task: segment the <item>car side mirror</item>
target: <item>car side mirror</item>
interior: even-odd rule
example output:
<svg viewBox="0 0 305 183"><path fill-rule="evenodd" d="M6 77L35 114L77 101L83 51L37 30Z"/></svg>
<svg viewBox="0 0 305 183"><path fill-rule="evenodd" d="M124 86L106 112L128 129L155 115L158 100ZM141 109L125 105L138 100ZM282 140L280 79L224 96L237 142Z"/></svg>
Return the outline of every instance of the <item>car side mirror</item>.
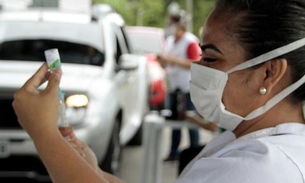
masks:
<svg viewBox="0 0 305 183"><path fill-rule="evenodd" d="M139 57L134 55L128 54L123 54L119 59L119 69L124 70L134 70L138 68L139 62Z"/></svg>

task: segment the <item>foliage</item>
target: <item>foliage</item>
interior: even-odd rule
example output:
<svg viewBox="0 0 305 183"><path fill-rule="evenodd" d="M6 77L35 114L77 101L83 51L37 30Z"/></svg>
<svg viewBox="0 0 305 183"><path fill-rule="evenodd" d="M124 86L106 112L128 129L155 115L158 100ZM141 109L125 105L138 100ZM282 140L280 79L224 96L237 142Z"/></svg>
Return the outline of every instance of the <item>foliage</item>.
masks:
<svg viewBox="0 0 305 183"><path fill-rule="evenodd" d="M163 27L165 18L167 11L167 6L174 0L93 0L94 3L105 3L109 4L119 13L123 16L125 20L127 25L140 25L158 27ZM193 33L197 35L199 28L203 25L206 18L214 5L215 0L193 0ZM176 0L182 9L186 9L186 0Z"/></svg>
<svg viewBox="0 0 305 183"><path fill-rule="evenodd" d="M200 27L202 27L205 22L206 19L208 15L211 11L214 6L215 1L209 0L204 1L202 0L194 0L194 4L193 23L193 27L194 33L199 35L199 31ZM204 2L201 2L202 1Z"/></svg>

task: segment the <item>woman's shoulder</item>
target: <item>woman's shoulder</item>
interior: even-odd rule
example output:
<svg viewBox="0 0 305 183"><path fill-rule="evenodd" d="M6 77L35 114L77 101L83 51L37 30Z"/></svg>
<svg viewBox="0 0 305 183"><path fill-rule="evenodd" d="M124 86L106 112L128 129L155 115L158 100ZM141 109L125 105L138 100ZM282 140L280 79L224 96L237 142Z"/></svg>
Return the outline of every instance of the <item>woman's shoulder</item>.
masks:
<svg viewBox="0 0 305 183"><path fill-rule="evenodd" d="M258 139L247 139L228 144L226 147L207 157L203 156L199 157L191 166L187 167L189 169L178 179L177 183L184 182L197 182L196 180L202 180L198 182L220 183L221 182L235 183L254 182L252 183L271 182L284 183L288 182L303 183L303 176L305 167L300 163L305 161L305 159L298 159L301 154L305 149L294 152L291 150L282 149L283 146L276 143L274 145L271 139L265 140L263 137ZM285 145L288 149L289 144ZM278 138L276 137L270 137L271 138ZM274 141L280 141L279 139Z"/></svg>
<svg viewBox="0 0 305 183"><path fill-rule="evenodd" d="M273 135L249 139L245 139L237 140L211 156L211 158L218 157L219 163L224 165L219 166L226 167L229 169L233 168L233 171L240 171L246 173L249 171L248 173L252 171L260 174L263 179L269 176L274 176L281 177L281 179L287 179L287 176L279 176L279 174L287 175L287 173L294 176L297 179L304 180L301 175L305 175L305 164L304 166L305 158L304 154L305 150L305 134L301 133L293 133L291 130L291 133L277 133ZM271 180L267 182L280 182L279 180ZM296 180L291 182L297 182ZM266 182L268 181L261 181Z"/></svg>
<svg viewBox="0 0 305 183"><path fill-rule="evenodd" d="M266 163L276 164L281 163L290 162L297 165L302 165L305 160L304 151L305 153L305 125L301 124L283 124L271 129L265 131L257 132L244 138L237 139L219 151L211 156L226 157L238 157L240 156L251 162L252 158L255 162L258 157ZM261 135L266 133L269 135ZM303 169L305 170L305 166Z"/></svg>
<svg viewBox="0 0 305 183"><path fill-rule="evenodd" d="M183 37L184 37L185 40L189 42L194 42L199 43L199 41L198 37L193 34L194 33L186 32Z"/></svg>
<svg viewBox="0 0 305 183"><path fill-rule="evenodd" d="M272 128L264 129L257 131L251 133L235 140L223 148L223 153L225 153L236 150L240 151L256 153L262 155L270 153L280 152L284 152L294 151L294 153L303 152L305 151L305 125L300 123L285 123Z"/></svg>

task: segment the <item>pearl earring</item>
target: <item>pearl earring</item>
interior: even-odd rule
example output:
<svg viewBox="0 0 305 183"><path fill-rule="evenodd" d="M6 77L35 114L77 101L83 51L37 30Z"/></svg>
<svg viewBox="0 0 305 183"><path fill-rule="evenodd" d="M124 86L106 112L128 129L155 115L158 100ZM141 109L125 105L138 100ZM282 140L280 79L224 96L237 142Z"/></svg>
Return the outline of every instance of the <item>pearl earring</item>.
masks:
<svg viewBox="0 0 305 183"><path fill-rule="evenodd" d="M267 93L267 89L265 87L261 87L259 91L261 95L262 94L263 95Z"/></svg>

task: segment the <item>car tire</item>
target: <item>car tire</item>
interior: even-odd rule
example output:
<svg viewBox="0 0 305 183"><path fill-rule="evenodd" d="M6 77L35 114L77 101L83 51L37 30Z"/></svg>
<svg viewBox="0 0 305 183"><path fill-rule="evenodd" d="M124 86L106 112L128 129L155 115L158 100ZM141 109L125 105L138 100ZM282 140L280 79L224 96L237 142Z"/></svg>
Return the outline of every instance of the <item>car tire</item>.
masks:
<svg viewBox="0 0 305 183"><path fill-rule="evenodd" d="M143 129L143 123L142 123L137 132L134 136L130 141L128 144L130 146L138 146L142 145Z"/></svg>
<svg viewBox="0 0 305 183"><path fill-rule="evenodd" d="M103 161L100 165L100 168L104 171L114 175L119 176L120 168L120 164L122 157L122 147L120 143L120 123L118 119L117 119L114 125L112 135L109 144L108 149L105 156Z"/></svg>

